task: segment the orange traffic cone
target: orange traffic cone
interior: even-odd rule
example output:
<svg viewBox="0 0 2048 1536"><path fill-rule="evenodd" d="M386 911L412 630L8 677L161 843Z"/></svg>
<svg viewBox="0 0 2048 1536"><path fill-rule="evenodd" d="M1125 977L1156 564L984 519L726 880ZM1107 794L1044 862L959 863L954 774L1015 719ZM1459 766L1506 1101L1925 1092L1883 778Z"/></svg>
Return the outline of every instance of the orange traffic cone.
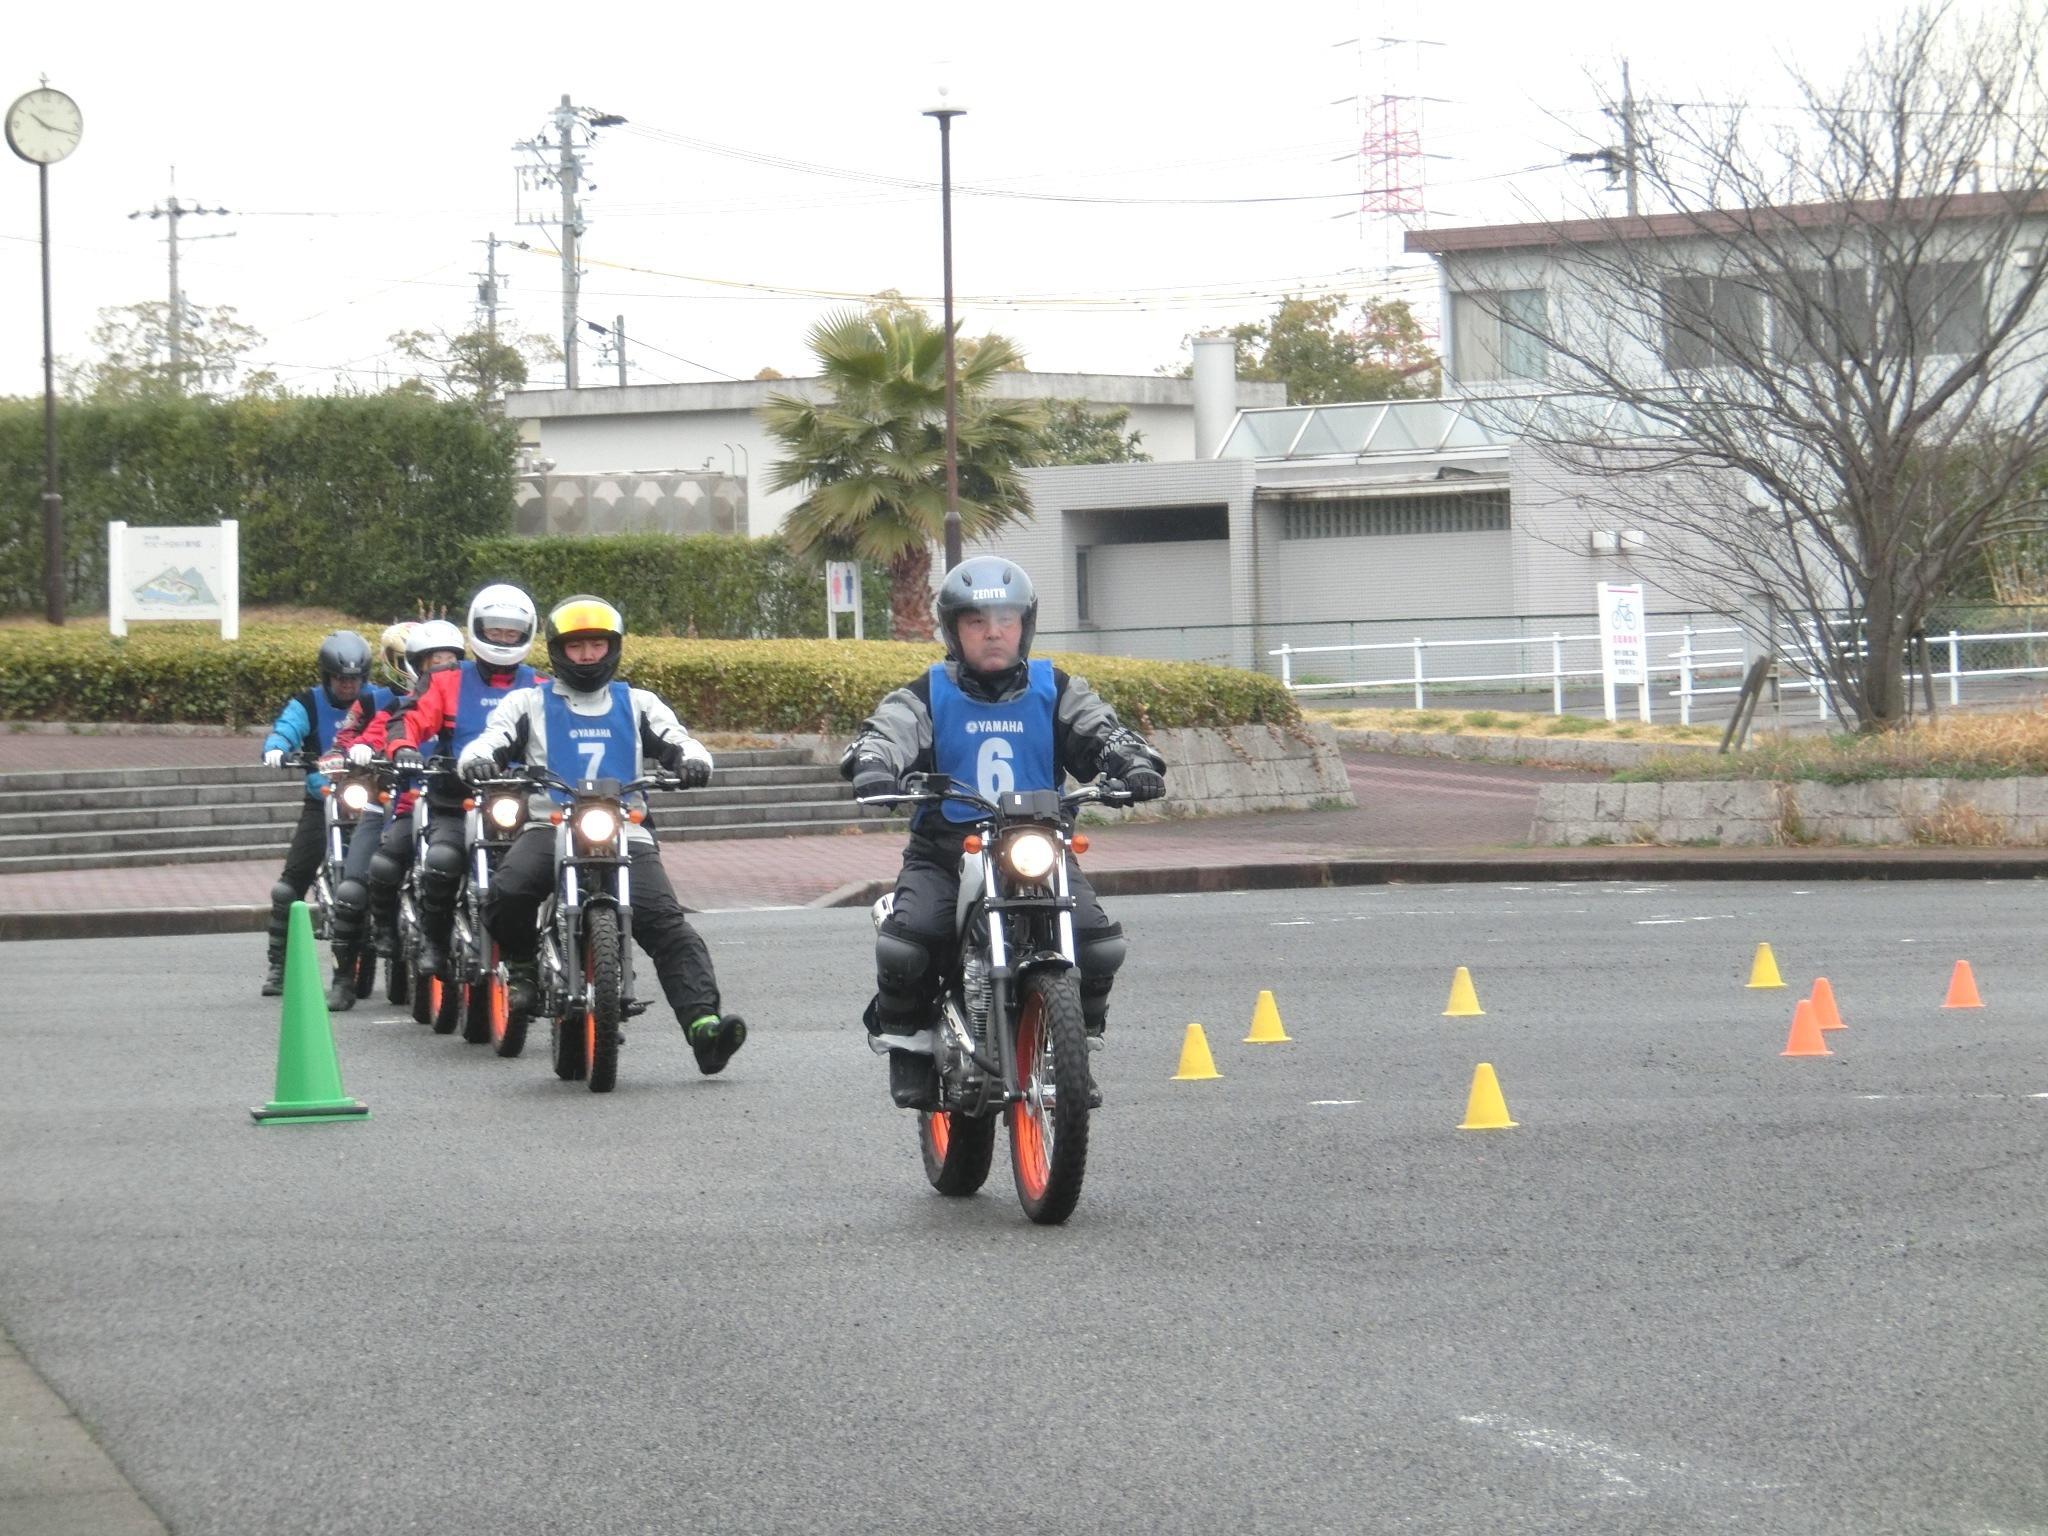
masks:
<svg viewBox="0 0 2048 1536"><path fill-rule="evenodd" d="M1796 1005L1786 1047L1780 1054L1787 1057L1810 1056L1829 1056L1833 1054L1822 1037L1814 1006L1810 999L1801 999Z"/></svg>
<svg viewBox="0 0 2048 1536"><path fill-rule="evenodd" d="M1816 979L1811 994L1820 1029L1824 1031L1838 1030L1847 1027L1840 1016L1832 986L1826 977Z"/></svg>
<svg viewBox="0 0 2048 1536"><path fill-rule="evenodd" d="M1984 1006L1979 994L1970 965L1967 960L1959 959L1955 964L1945 1002L1942 1006L1946 1009L1971 1008L1980 1008Z"/></svg>

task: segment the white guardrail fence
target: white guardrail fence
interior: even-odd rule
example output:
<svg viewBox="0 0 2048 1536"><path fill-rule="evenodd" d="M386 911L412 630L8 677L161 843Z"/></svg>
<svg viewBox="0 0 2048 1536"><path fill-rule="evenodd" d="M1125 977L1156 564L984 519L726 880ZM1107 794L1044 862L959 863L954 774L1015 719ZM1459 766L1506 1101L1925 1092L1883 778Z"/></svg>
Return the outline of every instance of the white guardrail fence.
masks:
<svg viewBox="0 0 2048 1536"><path fill-rule="evenodd" d="M1555 715L1564 713L1567 682L1600 683L1600 666L1566 665L1568 650L1583 658L1588 646L1598 647L1598 633L1552 635L1389 642L1301 647L1284 644L1267 655L1278 659L1283 684L1293 693L1339 693L1394 689L1412 689L1414 708L1427 708L1429 688L1467 688L1482 684L1509 685L1524 692L1547 682ZM1696 699L1737 694L1752 650L1746 631L1736 626L1705 628L1688 625L1678 630L1649 630L1651 685L1669 679L1664 696L1678 700L1680 723L1691 724ZM1946 668L1932 673L1935 682L1946 682L1948 703L1960 703L1962 679L2048 674L2048 665L1962 667L1969 647L2018 642L2048 642L2048 631L1968 633L1952 630L1926 637L1931 661L1946 652ZM1296 681L1297 657L1357 654L1361 671L1375 670L1365 658L1408 656L1406 675L1361 677L1346 681ZM1481 647L1519 649L1523 663L1517 670L1431 672L1427 663L1431 653L1455 653ZM1806 663L1781 651L1781 691L1812 693L1819 719L1830 715L1829 687L1826 678L1803 669ZM1527 652L1546 650L1548 666L1530 667ZM1455 654L1440 665L1456 665Z"/></svg>

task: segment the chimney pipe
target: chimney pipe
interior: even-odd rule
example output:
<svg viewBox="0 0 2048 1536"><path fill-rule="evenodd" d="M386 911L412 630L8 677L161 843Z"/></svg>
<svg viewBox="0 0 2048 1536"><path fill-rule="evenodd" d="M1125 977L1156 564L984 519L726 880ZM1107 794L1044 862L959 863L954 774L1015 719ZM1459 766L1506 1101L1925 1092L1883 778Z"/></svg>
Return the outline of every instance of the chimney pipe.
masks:
<svg viewBox="0 0 2048 1536"><path fill-rule="evenodd" d="M1203 460L1214 458L1232 427L1238 410L1234 338L1207 334L1193 339L1193 393L1195 458Z"/></svg>

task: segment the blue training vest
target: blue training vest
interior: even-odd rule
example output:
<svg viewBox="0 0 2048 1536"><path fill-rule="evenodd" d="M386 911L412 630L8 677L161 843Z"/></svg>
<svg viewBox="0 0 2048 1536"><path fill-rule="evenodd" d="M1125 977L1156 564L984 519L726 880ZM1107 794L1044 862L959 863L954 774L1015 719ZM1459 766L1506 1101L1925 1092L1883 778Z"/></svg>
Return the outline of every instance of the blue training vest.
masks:
<svg viewBox="0 0 2048 1536"><path fill-rule="evenodd" d="M1055 789L1059 781L1054 765L1056 685L1049 661L1033 660L1027 663L1028 686L1019 696L999 703L986 703L963 694L942 663L934 665L929 673L934 769L992 800L1004 792ZM950 822L972 822L985 814L969 804L947 801L942 812Z"/></svg>
<svg viewBox="0 0 2048 1536"><path fill-rule="evenodd" d="M533 684L538 676L530 665L522 664L512 670L511 681L501 686L487 682L477 663L471 661L463 664L458 686L457 705L453 721L453 741L449 748L451 755L459 756L483 731L495 706L510 692Z"/></svg>
<svg viewBox="0 0 2048 1536"><path fill-rule="evenodd" d="M311 700L310 723L314 739L306 749L321 754L326 753L353 703L337 707L328 700L325 686L316 686L300 696L302 701ZM316 772L306 774L305 784L308 795L316 795L328 780L326 775Z"/></svg>
<svg viewBox="0 0 2048 1536"><path fill-rule="evenodd" d="M609 684L610 708L604 715L584 715L571 710L566 699L549 687L542 695L548 767L560 778L578 784L588 779L609 778L625 783L639 776L640 746L628 685L622 681ZM567 803L567 797L558 791L550 791L558 802Z"/></svg>

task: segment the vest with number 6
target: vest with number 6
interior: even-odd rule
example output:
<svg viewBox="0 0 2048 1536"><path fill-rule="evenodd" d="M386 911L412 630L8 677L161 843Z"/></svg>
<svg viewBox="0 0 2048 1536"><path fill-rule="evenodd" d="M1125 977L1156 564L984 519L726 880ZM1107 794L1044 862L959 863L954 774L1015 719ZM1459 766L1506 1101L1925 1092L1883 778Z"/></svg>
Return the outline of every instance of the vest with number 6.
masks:
<svg viewBox="0 0 2048 1536"><path fill-rule="evenodd" d="M930 703L933 725L933 768L991 800L1006 792L1058 788L1054 761L1056 689L1051 662L1033 659L1027 666L1028 685L1018 696L995 704L965 695L940 663L930 671ZM942 812L952 822L972 822L985 814L968 804L947 801Z"/></svg>
<svg viewBox="0 0 2048 1536"><path fill-rule="evenodd" d="M609 709L599 715L573 712L566 699L549 686L542 693L547 761L550 771L573 784L603 777L625 782L638 777L641 750L628 684L614 681L608 688ZM551 792L556 800L565 804L568 798L559 790Z"/></svg>

